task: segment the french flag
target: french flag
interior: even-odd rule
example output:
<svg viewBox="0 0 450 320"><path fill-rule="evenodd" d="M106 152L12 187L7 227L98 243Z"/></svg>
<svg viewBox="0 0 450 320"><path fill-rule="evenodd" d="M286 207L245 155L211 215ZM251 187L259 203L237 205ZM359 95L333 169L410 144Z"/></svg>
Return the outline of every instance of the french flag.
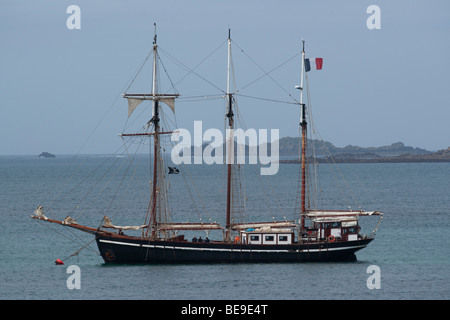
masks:
<svg viewBox="0 0 450 320"><path fill-rule="evenodd" d="M315 62L316 70L321 70L323 65L323 58L315 58L313 59L305 58L305 71L307 72L311 70L311 64L314 64Z"/></svg>

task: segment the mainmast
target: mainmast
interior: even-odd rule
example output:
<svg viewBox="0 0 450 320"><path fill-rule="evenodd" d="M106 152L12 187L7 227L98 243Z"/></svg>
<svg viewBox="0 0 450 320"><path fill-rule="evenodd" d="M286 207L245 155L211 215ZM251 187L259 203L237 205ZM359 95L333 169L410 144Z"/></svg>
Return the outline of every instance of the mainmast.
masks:
<svg viewBox="0 0 450 320"><path fill-rule="evenodd" d="M228 119L228 134L226 146L228 147L227 152L227 196L226 219L226 241L230 241L231 223L231 188L232 170L232 166L234 155L234 122L233 115L234 117L232 106L233 108L233 94L231 91L231 79L230 75L231 63L231 39L230 34L231 32L229 28L228 37L228 54L227 77L227 111L226 116Z"/></svg>
<svg viewBox="0 0 450 320"><path fill-rule="evenodd" d="M305 42L303 39L302 42L303 46L302 53L301 81L300 88L300 103L301 109L300 120L300 124L302 133L301 140L301 195L301 213L300 211L301 219L301 231L305 228L306 200L306 159L307 137L307 131L306 110L306 106L303 102L303 85L305 66Z"/></svg>

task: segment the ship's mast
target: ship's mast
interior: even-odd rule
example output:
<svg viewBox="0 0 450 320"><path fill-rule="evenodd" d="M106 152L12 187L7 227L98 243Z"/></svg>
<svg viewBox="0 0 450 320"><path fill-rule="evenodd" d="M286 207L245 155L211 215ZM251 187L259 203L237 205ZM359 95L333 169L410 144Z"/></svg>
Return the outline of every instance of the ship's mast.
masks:
<svg viewBox="0 0 450 320"><path fill-rule="evenodd" d="M157 222L156 217L157 197L158 187L157 189L158 177L157 171L158 169L159 149L159 105L157 97L156 99L157 91L157 46L156 23L155 28L153 43L153 69L152 90L153 100L152 117L150 121L154 126L154 151L152 191L151 218L150 220L152 224L151 229L152 230L151 237L156 239L156 230Z"/></svg>
<svg viewBox="0 0 450 320"><path fill-rule="evenodd" d="M227 112L226 116L228 119L228 125L227 148L227 196L226 219L226 241L230 241L231 223L230 221L231 217L231 189L232 169L232 165L234 153L234 129L233 108L232 110L233 102L233 94L231 91L231 79L230 75L231 61L231 39L230 34L231 32L229 28L228 37L228 54L227 77Z"/></svg>
<svg viewBox="0 0 450 320"><path fill-rule="evenodd" d="M303 85L305 66L305 42L306 41L302 40L303 49L302 50L302 61L301 74L300 95L300 103L301 109L300 120L300 124L302 133L301 140L301 202L301 213L300 211L301 219L301 231L305 228L306 200L306 159L307 137L307 131L306 110L306 106L303 102Z"/></svg>
<svg viewBox="0 0 450 320"><path fill-rule="evenodd" d="M146 236L150 236L153 240L157 237L158 223L157 215L159 210L160 215L163 213L167 214L167 208L161 200L161 195L165 193L165 189L162 159L160 156L160 136L164 134L172 134L174 131L160 131L160 114L161 102L166 105L175 113L175 100L180 94L162 94L158 93L158 59L159 61L156 28L156 24L154 24L154 32L152 52L153 56L152 82L151 93L133 93L135 94L124 93L122 96L128 100L128 118L133 112L143 101L152 100L152 117L147 123L147 129L154 128L154 131L142 133L124 133L119 135L122 137L132 137L141 136L151 138L153 135L154 141L153 172L153 177L151 184L150 198L145 222L147 225L147 218L149 218Z"/></svg>

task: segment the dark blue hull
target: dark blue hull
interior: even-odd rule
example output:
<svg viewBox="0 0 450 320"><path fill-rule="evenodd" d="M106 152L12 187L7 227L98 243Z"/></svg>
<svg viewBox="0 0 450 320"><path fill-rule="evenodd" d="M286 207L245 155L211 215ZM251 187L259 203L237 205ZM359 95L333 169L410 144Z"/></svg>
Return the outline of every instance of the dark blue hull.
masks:
<svg viewBox="0 0 450 320"><path fill-rule="evenodd" d="M370 238L353 241L338 241L330 243L326 242L282 245L255 245L218 242L203 243L164 241L149 241L148 239L98 234L96 239L101 255L106 263L146 263L150 264L167 263L234 263L257 262L315 262L338 261L356 261L355 252L366 247L374 239Z"/></svg>

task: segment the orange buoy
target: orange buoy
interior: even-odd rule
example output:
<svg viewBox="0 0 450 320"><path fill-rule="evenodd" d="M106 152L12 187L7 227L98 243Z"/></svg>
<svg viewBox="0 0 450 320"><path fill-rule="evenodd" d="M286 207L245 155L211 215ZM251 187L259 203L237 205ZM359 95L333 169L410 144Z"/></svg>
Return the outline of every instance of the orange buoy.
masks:
<svg viewBox="0 0 450 320"><path fill-rule="evenodd" d="M64 262L62 260L58 259L55 261L56 266L57 265L64 265Z"/></svg>

